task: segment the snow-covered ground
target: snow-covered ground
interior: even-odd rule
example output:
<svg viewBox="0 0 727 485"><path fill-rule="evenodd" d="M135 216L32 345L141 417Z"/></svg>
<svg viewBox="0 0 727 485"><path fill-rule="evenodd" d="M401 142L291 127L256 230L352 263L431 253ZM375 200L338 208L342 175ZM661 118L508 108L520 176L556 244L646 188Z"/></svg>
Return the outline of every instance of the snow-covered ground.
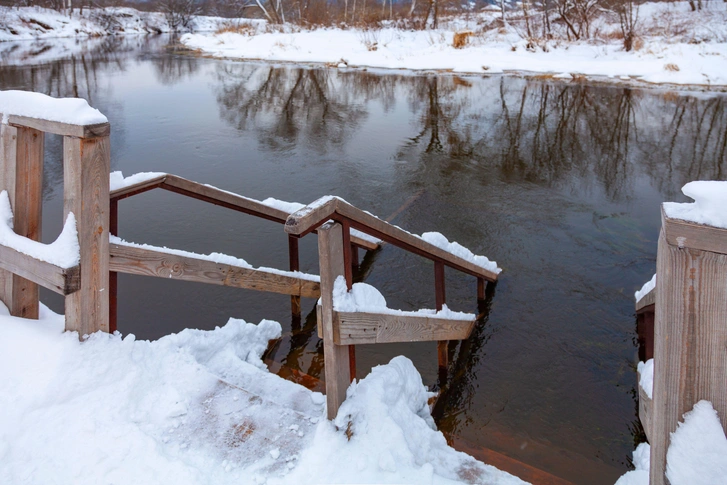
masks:
<svg viewBox="0 0 727 485"><path fill-rule="evenodd" d="M435 430L427 402L430 396L410 360L399 356L352 386L335 422L325 420L325 396L269 373L260 358L270 339L280 337L280 324L265 320L256 325L234 319L214 331L187 330L153 341L138 341L131 335L96 333L80 344L76 333L63 333L63 318L42 306L39 322L10 317L0 303L0 483L85 484L107 483L128 484L306 484L311 483L518 484L522 481L448 447L443 435Z"/></svg>
<svg viewBox="0 0 727 485"><path fill-rule="evenodd" d="M239 33L230 32L215 34L185 34L181 41L188 47L215 57L330 64L341 67L366 67L423 70L440 70L464 73L491 74L511 71L537 73L543 73L568 80L578 79L582 76L605 77L620 81L637 81L686 85L727 86L727 7L720 4L709 10L693 13L686 2L650 3L640 6L641 34L634 51L624 52L622 41L617 38L618 20L604 16L593 29L600 32L599 38L571 43L564 40L534 41L525 39L514 21L506 27L496 27L498 14L487 10L470 22L459 20L446 23L439 30L409 31L391 28L361 30L333 28L301 31L293 27L275 30L262 26ZM455 31L469 29L474 32L467 46L458 50L452 46Z"/></svg>
<svg viewBox="0 0 727 485"><path fill-rule="evenodd" d="M0 6L0 41L36 40L46 38L91 37L115 34L141 34L170 32L171 30L164 13L143 12L130 8L115 7L97 8L86 8L81 15L78 9L71 15L66 15L54 10L37 7L27 7L13 8ZM193 23L193 31L214 31L223 23L229 20L218 17L196 16Z"/></svg>

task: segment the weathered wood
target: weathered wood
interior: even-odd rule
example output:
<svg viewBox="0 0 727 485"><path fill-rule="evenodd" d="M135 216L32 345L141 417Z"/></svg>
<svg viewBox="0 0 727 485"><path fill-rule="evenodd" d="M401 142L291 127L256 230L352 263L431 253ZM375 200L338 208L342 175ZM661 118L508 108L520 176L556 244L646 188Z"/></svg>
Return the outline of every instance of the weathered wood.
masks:
<svg viewBox="0 0 727 485"><path fill-rule="evenodd" d="M445 272L444 263L440 261L434 261L435 285L435 292L436 310L441 311L446 301ZM443 384L447 376L447 372L449 360L448 343L447 341L439 341L437 344L438 368L438 372L440 379L440 383Z"/></svg>
<svg viewBox="0 0 727 485"><path fill-rule="evenodd" d="M78 266L66 269L34 258L6 246L0 245L0 268L25 279L37 285L42 286L62 295L68 295L77 291L80 287L80 270Z"/></svg>
<svg viewBox="0 0 727 485"><path fill-rule="evenodd" d="M459 320L420 316L377 314L358 312L351 313L345 312L334 312L333 327L333 341L339 345L350 345L384 343L434 341L460 340L468 338L474 326L475 320Z"/></svg>
<svg viewBox="0 0 727 485"><path fill-rule="evenodd" d="M703 225L681 220L668 218L662 207L662 226L664 229L666 241L672 246L685 247L722 254L727 254L727 229L723 229L710 226Z"/></svg>
<svg viewBox="0 0 727 485"><path fill-rule="evenodd" d="M654 323L655 317L654 310L654 305L649 305L651 306L643 307L637 314L637 331L639 347L639 360L644 362L654 357Z"/></svg>
<svg viewBox="0 0 727 485"><path fill-rule="evenodd" d="M477 299L480 300L485 300L486 286L487 283L484 278L477 277Z"/></svg>
<svg viewBox="0 0 727 485"><path fill-rule="evenodd" d="M208 260L171 254L158 250L145 249L117 244L110 244L110 270L115 272L218 285L313 298L320 297L320 284L317 282L280 274L259 269L246 268L217 263Z"/></svg>
<svg viewBox="0 0 727 485"><path fill-rule="evenodd" d="M110 270L109 275L109 333L113 333L117 331L118 323L118 273ZM110 212L109 233L118 237L118 200L112 197L110 200Z"/></svg>
<svg viewBox="0 0 727 485"><path fill-rule="evenodd" d="M15 196L16 176L17 148L17 128L8 125L0 123L0 191L5 190L8 194L11 206L14 207ZM0 270L0 299L7 306L9 311L12 312L13 278L12 273L4 270Z"/></svg>
<svg viewBox="0 0 727 485"><path fill-rule="evenodd" d="M670 437L685 412L690 411L695 403L702 399L710 401L719 415L723 428L727 428L727 349L727 255L692 248L691 246L705 247L704 241L712 241L709 246L715 248L715 236L706 235L707 226L700 228L700 237L704 236L704 240L696 240L694 236L687 234L681 244L673 245L668 242L665 226L661 232L658 245L655 320L653 416L651 450L650 485L661 485L665 483L666 454ZM722 230L715 229L715 235L722 234Z"/></svg>
<svg viewBox="0 0 727 485"><path fill-rule="evenodd" d="M14 231L20 235L39 242L41 237L42 195L44 144L44 133L31 128L17 128L17 153L15 196L12 204L14 216ZM17 275L13 275L11 311L11 315L27 318L37 319L39 315L39 285Z"/></svg>
<svg viewBox="0 0 727 485"><path fill-rule="evenodd" d="M100 330L109 332L109 234L110 200L109 196L110 144L108 135L87 139L64 136L64 218L72 211L76 218L80 250L81 286L80 290L66 297L65 307L66 331L77 331L80 338Z"/></svg>
<svg viewBox="0 0 727 485"><path fill-rule="evenodd" d="M334 341L334 333L333 286L337 276L344 276L344 267L341 225L336 223L326 223L318 229L319 260L321 277L321 291L319 319L319 329L323 334L327 408L328 419L334 419L340 407L346 396L346 392L351 380L349 364L349 351L347 345L337 345Z"/></svg>
<svg viewBox="0 0 727 485"><path fill-rule="evenodd" d="M640 300L636 302L635 307L637 313L642 312L645 308L655 304L655 300L656 292L654 287L650 292L643 296Z"/></svg>
<svg viewBox="0 0 727 485"><path fill-rule="evenodd" d="M39 131L65 136L69 136L89 139L97 137L108 137L110 134L110 127L109 123L105 123L86 125L78 125L40 119L16 115L9 115L8 121L10 125L21 127L26 127L35 129Z"/></svg>
<svg viewBox="0 0 727 485"><path fill-rule="evenodd" d="M290 271L299 271L299 251L298 238L290 235L288 237L289 261L289 267ZM291 295L291 311L293 318L300 318L301 314L301 301L299 296Z"/></svg>
<svg viewBox="0 0 727 485"><path fill-rule="evenodd" d="M166 179L167 173L154 178L146 180L124 187L114 190L110 192L110 199L113 201L117 201L148 191L161 187Z"/></svg>
<svg viewBox="0 0 727 485"><path fill-rule="evenodd" d="M641 422L648 441L652 442L653 416L653 403L644 390L640 385L638 385L639 395L639 419ZM638 379L640 382L641 375L637 372Z"/></svg>
<svg viewBox="0 0 727 485"><path fill-rule="evenodd" d="M497 280L498 275L471 262L454 255L431 244L416 236L386 222L339 199L334 198L322 204L316 205L312 209L307 207L291 215L286 222L285 231L291 234L304 235L312 231L321 224L330 219L337 221L348 220L351 227L386 242L429 259L442 262L446 265L470 275L481 277L493 282Z"/></svg>

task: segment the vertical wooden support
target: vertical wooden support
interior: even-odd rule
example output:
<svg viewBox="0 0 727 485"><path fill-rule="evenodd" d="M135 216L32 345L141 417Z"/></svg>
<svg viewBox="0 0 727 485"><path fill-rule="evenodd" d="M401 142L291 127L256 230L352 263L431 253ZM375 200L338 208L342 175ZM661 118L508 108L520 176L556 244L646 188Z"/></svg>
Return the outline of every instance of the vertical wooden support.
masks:
<svg viewBox="0 0 727 485"><path fill-rule="evenodd" d="M16 134L15 194L11 202L14 215L13 224L15 233L36 241L41 240L42 195L44 143L44 133L35 129L23 127L17 127ZM10 308L11 315L27 318L37 319L39 315L39 290L38 285L16 275L12 276L12 294Z"/></svg>
<svg viewBox="0 0 727 485"><path fill-rule="evenodd" d="M109 333L113 333L117 330L118 318L118 273L113 271L109 273ZM118 200L110 200L110 212L109 233L118 236Z"/></svg>
<svg viewBox="0 0 727 485"><path fill-rule="evenodd" d="M351 244L350 231L350 224L348 220L344 220L341 222L342 232L343 256L344 266L344 274L349 292L352 288L353 282L353 268L354 262L353 245ZM355 346L350 344L348 351L349 351L349 371L351 383L356 377L356 363Z"/></svg>
<svg viewBox="0 0 727 485"><path fill-rule="evenodd" d="M446 300L445 283L445 272L444 263L440 261L435 261L434 265L435 275L435 287L436 309L438 311L442 310ZM448 363L448 341L439 341L437 344L438 364L440 384L443 385L446 379Z"/></svg>
<svg viewBox="0 0 727 485"><path fill-rule="evenodd" d="M66 331L78 331L79 338L97 331L109 331L109 231L110 205L109 194L110 148L109 137L80 138L64 136L64 218L71 211L76 217L80 249L81 289L66 297Z"/></svg>
<svg viewBox="0 0 727 485"><path fill-rule="evenodd" d="M292 235L288 235L289 263L289 267L290 271L299 271L299 253L298 238ZM294 320L297 320L300 325L301 311L301 303L300 296L291 296L291 312Z"/></svg>
<svg viewBox="0 0 727 485"><path fill-rule="evenodd" d="M345 270L344 257L343 232L340 224L328 222L318 229L318 240L321 284L320 315L320 327L323 333L325 377L328 419L334 419L342 402L346 399L346 392L351 380L349 361L349 346L340 346L333 343L333 286L337 277L344 275Z"/></svg>
<svg viewBox="0 0 727 485"><path fill-rule="evenodd" d="M653 415L651 442L650 485L663 485L668 482L665 477L666 457L670 436L684 413L691 410L696 402L703 399L711 401L720 418L723 428L727 428L727 359L727 254L695 249L699 238L676 238L685 240L685 244L671 245L666 235L670 229L670 221L664 218L658 245L655 320ZM711 235L712 228L702 227L702 234ZM714 240L724 240L722 236L713 235Z"/></svg>
<svg viewBox="0 0 727 485"><path fill-rule="evenodd" d="M351 247L352 269L355 272L357 272L359 267L359 254L358 247L352 244Z"/></svg>
<svg viewBox="0 0 727 485"><path fill-rule="evenodd" d="M477 280L477 299L480 300L484 300L485 298L486 285L486 281L484 278L478 277Z"/></svg>
<svg viewBox="0 0 727 485"><path fill-rule="evenodd" d="M16 167L17 159L17 129L7 124L0 124L0 191L7 191L11 205L11 207L15 207ZM7 307L12 314L13 274L4 270L0 270L0 299Z"/></svg>

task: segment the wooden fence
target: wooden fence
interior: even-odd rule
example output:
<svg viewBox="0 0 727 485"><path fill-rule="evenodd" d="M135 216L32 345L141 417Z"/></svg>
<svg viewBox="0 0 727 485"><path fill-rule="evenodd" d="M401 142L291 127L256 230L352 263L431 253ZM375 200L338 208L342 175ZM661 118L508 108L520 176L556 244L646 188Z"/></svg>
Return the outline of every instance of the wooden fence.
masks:
<svg viewBox="0 0 727 485"><path fill-rule="evenodd" d="M639 387L639 415L651 446L650 485L666 485L666 457L671 433L675 431L680 420L700 400L709 400L719 414L723 429L727 429L727 230L669 218L662 211L662 227L658 242L656 287L639 301L636 305L640 339L644 344L641 359L654 358L654 377L652 399Z"/></svg>

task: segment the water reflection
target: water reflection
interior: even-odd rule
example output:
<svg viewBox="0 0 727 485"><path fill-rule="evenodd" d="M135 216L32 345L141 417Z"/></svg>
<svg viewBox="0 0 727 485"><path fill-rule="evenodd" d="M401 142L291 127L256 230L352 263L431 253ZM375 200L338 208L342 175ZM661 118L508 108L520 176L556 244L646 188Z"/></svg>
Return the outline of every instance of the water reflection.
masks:
<svg viewBox="0 0 727 485"><path fill-rule="evenodd" d="M82 96L111 117L113 167L127 171L164 170L258 198L273 197L306 202L333 192L414 232L436 230L497 261L506 269L498 285L477 308L472 278L447 275L447 295L450 306L483 314L471 338L452 348L449 384L435 412L443 429L477 446L485 446L580 483L611 483L627 466L634 439L641 437L635 410L633 291L653 274L660 203L664 200L683 200L678 189L692 179L724 179L726 166L727 126L724 95L594 86L512 78L374 72L229 62L193 57L177 50L172 38L142 36L0 45L0 89L29 89L57 96ZM321 344L316 335L313 302L304 302L304 320L290 322L288 298L138 278L121 280L120 328L148 339L188 326L211 328L234 316L253 321L265 317L282 321L284 336L267 352L272 368L309 384L322 374ZM288 251L280 228L163 195L152 194L122 203L122 231L129 239L203 252L219 251L242 256L253 264L284 267ZM432 269L429 263L387 246L364 261L357 276L383 291L391 307L411 309L433 306ZM358 365L362 370L402 353L413 359L427 385L436 382L435 346L398 344L389 346L359 346ZM60 211L60 142L51 138L47 146L45 209ZM317 271L315 237L302 240L301 264L308 271Z"/></svg>

